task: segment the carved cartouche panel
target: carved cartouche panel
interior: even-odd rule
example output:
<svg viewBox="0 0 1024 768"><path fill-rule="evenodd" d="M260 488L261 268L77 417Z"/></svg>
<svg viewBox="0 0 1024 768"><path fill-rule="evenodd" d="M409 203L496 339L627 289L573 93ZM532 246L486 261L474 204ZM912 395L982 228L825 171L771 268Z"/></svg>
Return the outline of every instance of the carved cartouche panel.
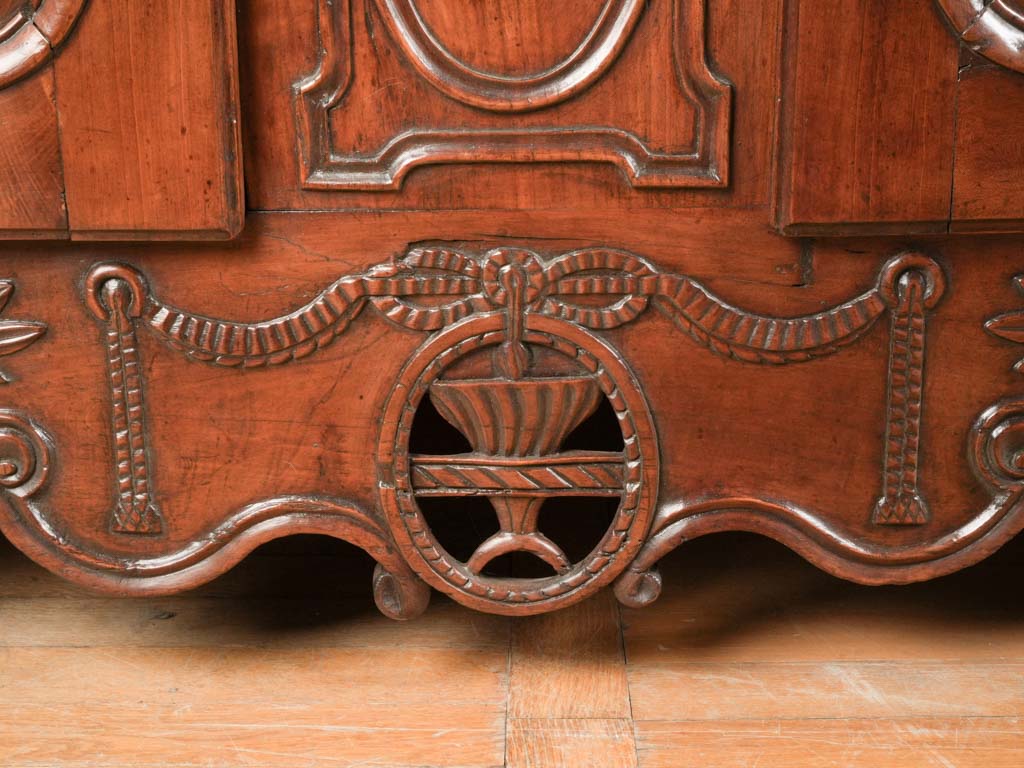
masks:
<svg viewBox="0 0 1024 768"><path fill-rule="evenodd" d="M573 15L557 36L542 31L555 24L543 3L494 4L494 14L477 7L454 19L453 8L419 0L319 0L320 61L316 71L294 85L302 183L307 189L399 189L406 175L416 166L452 163L509 162L594 162L615 164L634 187L715 187L728 183L730 86L706 64L704 48L705 0L611 0L605 3L575 0L557 13ZM502 49L477 61L467 51ZM669 110L673 120L656 119Z"/></svg>

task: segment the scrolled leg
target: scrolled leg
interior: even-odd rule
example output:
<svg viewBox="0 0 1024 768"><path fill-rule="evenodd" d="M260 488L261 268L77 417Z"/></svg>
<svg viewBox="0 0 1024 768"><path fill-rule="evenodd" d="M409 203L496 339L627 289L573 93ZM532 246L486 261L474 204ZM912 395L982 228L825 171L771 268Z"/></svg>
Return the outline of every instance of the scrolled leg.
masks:
<svg viewBox="0 0 1024 768"><path fill-rule="evenodd" d="M635 608L641 608L650 605L660 596L662 588L662 577L657 568L653 567L646 569L635 569L631 567L624 572L617 580L614 585L614 593L619 602L626 607Z"/></svg>
<svg viewBox="0 0 1024 768"><path fill-rule="evenodd" d="M380 611L389 618L397 620L408 620L418 617L426 610L430 599L430 588L404 566L391 571L379 562L375 568L373 576L373 591L375 603Z"/></svg>

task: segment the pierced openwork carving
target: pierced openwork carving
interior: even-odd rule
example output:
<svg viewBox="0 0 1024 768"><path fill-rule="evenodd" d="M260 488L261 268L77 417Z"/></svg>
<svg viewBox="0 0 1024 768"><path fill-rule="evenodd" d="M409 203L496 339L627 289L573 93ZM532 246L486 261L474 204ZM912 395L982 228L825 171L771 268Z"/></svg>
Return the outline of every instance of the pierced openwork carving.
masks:
<svg viewBox="0 0 1024 768"><path fill-rule="evenodd" d="M619 593L628 602L642 602L657 591L653 563L704 520L715 520L731 508L676 506L655 516L659 451L651 413L640 385L621 353L593 333L630 323L653 306L703 348L742 363L785 366L833 354L866 334L886 312L892 314L883 492L872 519L882 524L927 522L928 513L917 487L926 315L940 300L946 283L937 263L920 254L903 253L887 261L875 286L851 300L814 315L789 318L760 316L729 305L689 277L663 272L637 255L612 249L586 248L548 259L524 248L502 247L479 255L442 246L413 249L404 257L337 280L306 305L279 317L248 324L204 317L167 305L154 295L139 272L125 265L97 264L87 278L87 300L94 313L107 324L116 436L120 485L126 510L150 509L142 379L136 355L135 326L146 328L172 349L206 364L248 368L281 365L312 355L334 339L368 306L401 327L431 334L398 375L385 406L377 453L382 533L422 579L474 608L509 614L535 613L579 600L623 573ZM618 501L607 528L588 554L572 558L542 530L538 515L545 499L594 497ZM488 499L498 520L498 530L465 557L452 554L435 536L421 505L468 497ZM418 411L427 402L470 443L468 452L444 454L417 452L409 447ZM621 433L621 450L562 449L566 436L601 404L607 402ZM750 499L727 502L765 515L765 527L806 549L804 526L825 526L796 508ZM548 576L500 577L489 570L494 560L511 553L531 554L551 571ZM125 527L141 533L144 515L134 514ZM397 572L390 560L381 583L393 583ZM847 542L859 558L872 549L858 542ZM877 558L902 562L900 554L881 550ZM404 596L404 605L421 604L418 596ZM995 520L1004 508L997 502L989 514ZM843 540L837 532L825 531L822 538Z"/></svg>
<svg viewBox="0 0 1024 768"><path fill-rule="evenodd" d="M616 164L636 187L724 186L728 180L728 125L731 106L731 87L708 68L704 52L705 0L656 0L656 8L640 0L611 0L600 7L584 40L567 57L538 72L484 71L458 58L439 38L413 0L319 0L320 61L316 71L295 85L295 106L304 187L311 189L399 189L409 171L420 165L489 162L598 162ZM619 98L604 102L589 115L559 109L593 88L625 88L644 94L662 110L669 103L679 118L665 128L645 122L651 109L636 110ZM657 46L661 57L676 60L677 83L622 83L629 69L616 66L628 46ZM509 3L483 34L498 39L514 31L516 14L528 12ZM406 65L400 69L368 43L372 33L375 45L393 45ZM391 102L386 89L363 87L383 81L404 83L402 98ZM378 22L389 32L386 37L369 31ZM357 117L372 108L375 120ZM605 82L621 69L620 80ZM642 42L636 38L646 24Z"/></svg>
<svg viewBox="0 0 1024 768"><path fill-rule="evenodd" d="M512 276L507 311L470 318L435 336L416 354L399 377L385 411L378 459L382 501L391 529L414 569L429 582L465 603L487 610L520 614L571 602L607 583L622 570L645 537L657 492L658 452L651 416L637 381L616 352L579 327L539 315L522 314L518 308L527 283ZM604 537L583 561L574 563L538 527L538 514L545 499L560 496L608 495L620 498L619 507ZM435 539L417 504L417 496L457 496L462 494L485 495L496 511L501 530L480 544L466 562L458 561ZM408 442L417 405L428 394L442 415L469 438L474 452L458 456L409 455ZM609 399L623 433L622 452L558 451L563 441L596 407L603 397ZM484 569L494 558L516 551L531 553L552 568L552 577L520 580L488 576ZM493 353L492 376L465 378L444 375L462 359L482 351ZM531 374L530 359L535 350L554 350L566 365L561 376Z"/></svg>
<svg viewBox="0 0 1024 768"><path fill-rule="evenodd" d="M47 62L69 34L86 5L87 0L30 0L17 8L11 17L4 19L0 18L0 88L4 88L29 74Z"/></svg>

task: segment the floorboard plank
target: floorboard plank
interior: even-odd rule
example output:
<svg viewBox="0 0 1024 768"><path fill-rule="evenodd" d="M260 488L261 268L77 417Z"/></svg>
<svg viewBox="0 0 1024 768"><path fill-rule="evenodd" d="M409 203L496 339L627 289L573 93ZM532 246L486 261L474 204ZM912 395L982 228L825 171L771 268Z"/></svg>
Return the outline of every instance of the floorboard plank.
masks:
<svg viewBox="0 0 1024 768"><path fill-rule="evenodd" d="M0 755L6 755L4 766L128 766L145 765L268 766L380 764L382 756L393 766L498 766L503 761L507 661L505 650L300 649L221 648L106 648L92 649L0 648Z"/></svg>
<svg viewBox="0 0 1024 768"><path fill-rule="evenodd" d="M636 768L637 760L632 723L627 719L509 719L507 768Z"/></svg>
<svg viewBox="0 0 1024 768"><path fill-rule="evenodd" d="M664 561L665 594L646 611L620 611L609 592L563 612L521 621L476 614L436 594L426 614L413 622L395 623L376 615L369 591L370 562L347 546L319 538L274 543L254 553L229 574L196 591L170 598L127 600L101 598L64 582L0 544L0 766L8 768L152 768L386 766L393 768L594 767L635 768L824 768L868 765L889 768L1017 768L1024 763L1024 615L1015 586L1024 574L1024 540L964 574L909 588L864 589L826 576L775 544L739 535L689 543Z"/></svg>
<svg viewBox="0 0 1024 768"><path fill-rule="evenodd" d="M618 607L611 592L607 590L593 598L563 611L516 621L513 630L510 682L509 716L515 718L629 718L630 710Z"/></svg>
<svg viewBox="0 0 1024 768"><path fill-rule="evenodd" d="M0 647L96 647L121 646L182 647L251 646L295 649L329 647L372 648L426 648L505 649L508 645L511 622L505 618L472 612L438 595L423 617L396 627L395 622L381 615L368 597L327 599L247 598L231 599L184 596L152 599L118 599L87 597L0 599Z"/></svg>
<svg viewBox="0 0 1024 768"><path fill-rule="evenodd" d="M659 664L630 666L630 692L635 720L698 720L928 717L986 716L1024 716L1024 663L972 662L801 662L705 663L667 662Z"/></svg>
<svg viewBox="0 0 1024 768"><path fill-rule="evenodd" d="M699 722L640 722L636 724L639 768L740 768L782 766L789 768L849 768L856 765L877 768L1017 768L1024 763L1024 721L1015 718L899 719L884 720L831 720Z"/></svg>

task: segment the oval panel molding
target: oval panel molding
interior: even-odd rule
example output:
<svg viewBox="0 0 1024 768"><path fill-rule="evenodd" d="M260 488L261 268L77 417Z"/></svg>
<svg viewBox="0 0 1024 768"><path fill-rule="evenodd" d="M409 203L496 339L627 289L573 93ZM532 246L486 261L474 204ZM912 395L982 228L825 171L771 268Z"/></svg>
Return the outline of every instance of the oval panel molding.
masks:
<svg viewBox="0 0 1024 768"><path fill-rule="evenodd" d="M0 20L0 88L6 87L26 76L50 60L56 50L66 39L86 6L87 0L33 0L29 3L20 5L11 16Z"/></svg>
<svg viewBox="0 0 1024 768"><path fill-rule="evenodd" d="M977 53L1006 68L1024 73L1024 0L936 0L939 7L956 34L966 46Z"/></svg>
<svg viewBox="0 0 1024 768"><path fill-rule="evenodd" d="M510 112L531 110L559 103L578 93L600 77L616 59L627 42L644 10L643 0L608 0L599 11L584 39L567 57L540 72L520 75L498 72L487 72L472 66L452 53L428 25L414 0L378 0L382 14L399 46L420 74L445 94L466 104L485 109Z"/></svg>
<svg viewBox="0 0 1024 768"><path fill-rule="evenodd" d="M411 170L426 166L495 163L598 163L616 166L627 184L636 188L722 188L729 184L731 83L712 68L705 54L706 0L607 0L599 5L579 3L573 6L588 12L566 29L524 28L502 43L503 48L472 54L475 41L502 34L501 16L480 9L467 23L466 39L453 39L459 20L427 5L428 0L318 0L317 36L319 57L316 69L293 84L297 149L302 188L309 190L399 191ZM542 4L536 2L515 7L523 26ZM651 79L651 62L665 62L665 76ZM652 116L670 111L678 119L660 122ZM531 41L543 50L528 50Z"/></svg>

